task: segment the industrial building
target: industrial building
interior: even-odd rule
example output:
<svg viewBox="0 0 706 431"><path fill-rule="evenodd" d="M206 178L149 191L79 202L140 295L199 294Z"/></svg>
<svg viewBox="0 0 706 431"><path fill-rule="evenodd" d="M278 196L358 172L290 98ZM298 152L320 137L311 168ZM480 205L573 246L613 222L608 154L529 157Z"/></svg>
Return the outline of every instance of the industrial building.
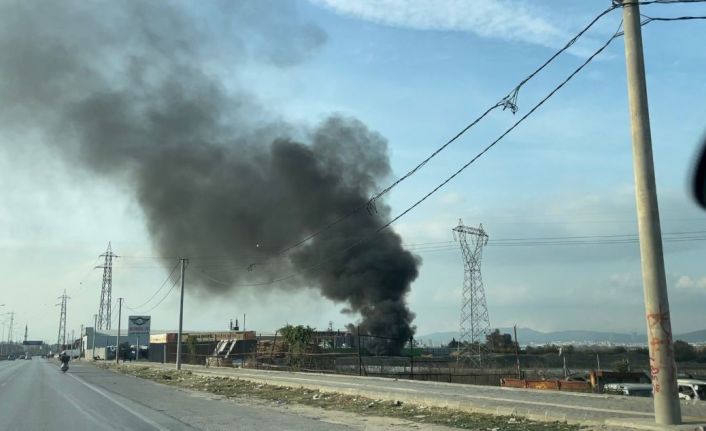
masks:
<svg viewBox="0 0 706 431"><path fill-rule="evenodd" d="M96 357L100 359L107 359L114 358L114 350L117 340L118 330L96 330L92 327L86 327L81 342L81 351L86 352L85 357ZM150 342L150 337L144 334L129 334L124 329L120 334L120 344L127 343L131 346L140 346L143 348L149 348Z"/></svg>

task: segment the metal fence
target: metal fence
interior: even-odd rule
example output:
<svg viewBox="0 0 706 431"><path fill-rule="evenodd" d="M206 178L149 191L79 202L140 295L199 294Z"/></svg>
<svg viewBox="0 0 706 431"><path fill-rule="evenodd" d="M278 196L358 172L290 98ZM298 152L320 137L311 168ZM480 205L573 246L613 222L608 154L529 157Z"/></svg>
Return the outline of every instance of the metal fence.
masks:
<svg viewBox="0 0 706 431"><path fill-rule="evenodd" d="M471 368L449 357L442 358L422 357L423 349L416 347L413 339L403 340L380 336L336 333L325 335L319 334L300 352L296 352L281 338L258 340L254 350L229 356L215 355L217 341L182 343L182 364L237 367L274 370L383 377L467 384L499 386L501 378L518 377L516 368ZM151 362L176 363L176 343L154 344L150 346L149 358Z"/></svg>

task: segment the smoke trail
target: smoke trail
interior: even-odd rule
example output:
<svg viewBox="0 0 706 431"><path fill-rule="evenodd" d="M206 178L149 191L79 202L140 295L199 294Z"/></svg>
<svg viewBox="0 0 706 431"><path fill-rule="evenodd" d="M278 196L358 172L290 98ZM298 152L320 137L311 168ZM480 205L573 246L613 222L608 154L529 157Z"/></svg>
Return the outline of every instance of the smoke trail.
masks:
<svg viewBox="0 0 706 431"><path fill-rule="evenodd" d="M269 280L296 270L302 275L276 287L291 290L315 285L326 298L347 304L351 312L362 315L362 331L406 340L412 333L413 316L404 300L417 273L418 259L403 249L399 235L388 229L372 240L350 249L350 244L377 231L390 209L382 204L375 217L363 212L345 220L333 232L317 237L279 260L268 260L275 252L363 204L390 172L386 140L355 119L333 115L314 128L285 124L236 84L238 66L252 64L285 69L308 59L326 40L320 28L296 19L296 11L282 2L243 1L222 3L215 9L189 10L189 4L153 2L16 2L0 4L0 120L5 128L36 131L72 165L79 164L93 173L130 184L145 214L153 242L163 255L193 256L193 275L206 294L225 292L238 285ZM230 59L226 67L217 59L225 54ZM247 271L249 262L267 262ZM392 344L392 351L400 349L402 342ZM222 260L206 257L225 256Z"/></svg>

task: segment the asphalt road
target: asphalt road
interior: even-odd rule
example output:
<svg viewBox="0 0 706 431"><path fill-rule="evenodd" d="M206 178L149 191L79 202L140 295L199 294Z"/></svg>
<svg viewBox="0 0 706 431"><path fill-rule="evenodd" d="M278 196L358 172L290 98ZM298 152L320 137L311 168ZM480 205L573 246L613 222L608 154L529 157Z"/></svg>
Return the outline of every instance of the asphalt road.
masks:
<svg viewBox="0 0 706 431"><path fill-rule="evenodd" d="M61 373L56 361L37 358L32 360L0 361L0 430L25 430L30 431L53 430L208 430L353 430L350 426L331 423L263 406L239 404L233 401L206 394L183 390L73 362L66 374Z"/></svg>

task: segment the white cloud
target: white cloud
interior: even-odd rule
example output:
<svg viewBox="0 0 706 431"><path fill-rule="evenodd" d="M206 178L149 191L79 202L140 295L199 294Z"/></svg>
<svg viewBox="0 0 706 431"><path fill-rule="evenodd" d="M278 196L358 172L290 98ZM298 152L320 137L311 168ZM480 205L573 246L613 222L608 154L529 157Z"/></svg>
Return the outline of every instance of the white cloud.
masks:
<svg viewBox="0 0 706 431"><path fill-rule="evenodd" d="M676 288L686 289L695 288L706 289L706 276L696 279L686 275L681 275L677 280L676 284Z"/></svg>
<svg viewBox="0 0 706 431"><path fill-rule="evenodd" d="M691 277L684 275L677 280L676 287L679 288L689 288L694 286L694 281Z"/></svg>
<svg viewBox="0 0 706 431"><path fill-rule="evenodd" d="M567 33L543 17L541 12L526 2L499 0L451 0L442 2L431 0L310 0L315 3L329 8L337 13L391 26L424 30L439 30L469 32L484 37L522 41L552 47L567 40Z"/></svg>
<svg viewBox="0 0 706 431"><path fill-rule="evenodd" d="M465 198L461 194L457 192L448 192L441 195L439 199L439 204L447 206L453 206L461 204L465 202Z"/></svg>

